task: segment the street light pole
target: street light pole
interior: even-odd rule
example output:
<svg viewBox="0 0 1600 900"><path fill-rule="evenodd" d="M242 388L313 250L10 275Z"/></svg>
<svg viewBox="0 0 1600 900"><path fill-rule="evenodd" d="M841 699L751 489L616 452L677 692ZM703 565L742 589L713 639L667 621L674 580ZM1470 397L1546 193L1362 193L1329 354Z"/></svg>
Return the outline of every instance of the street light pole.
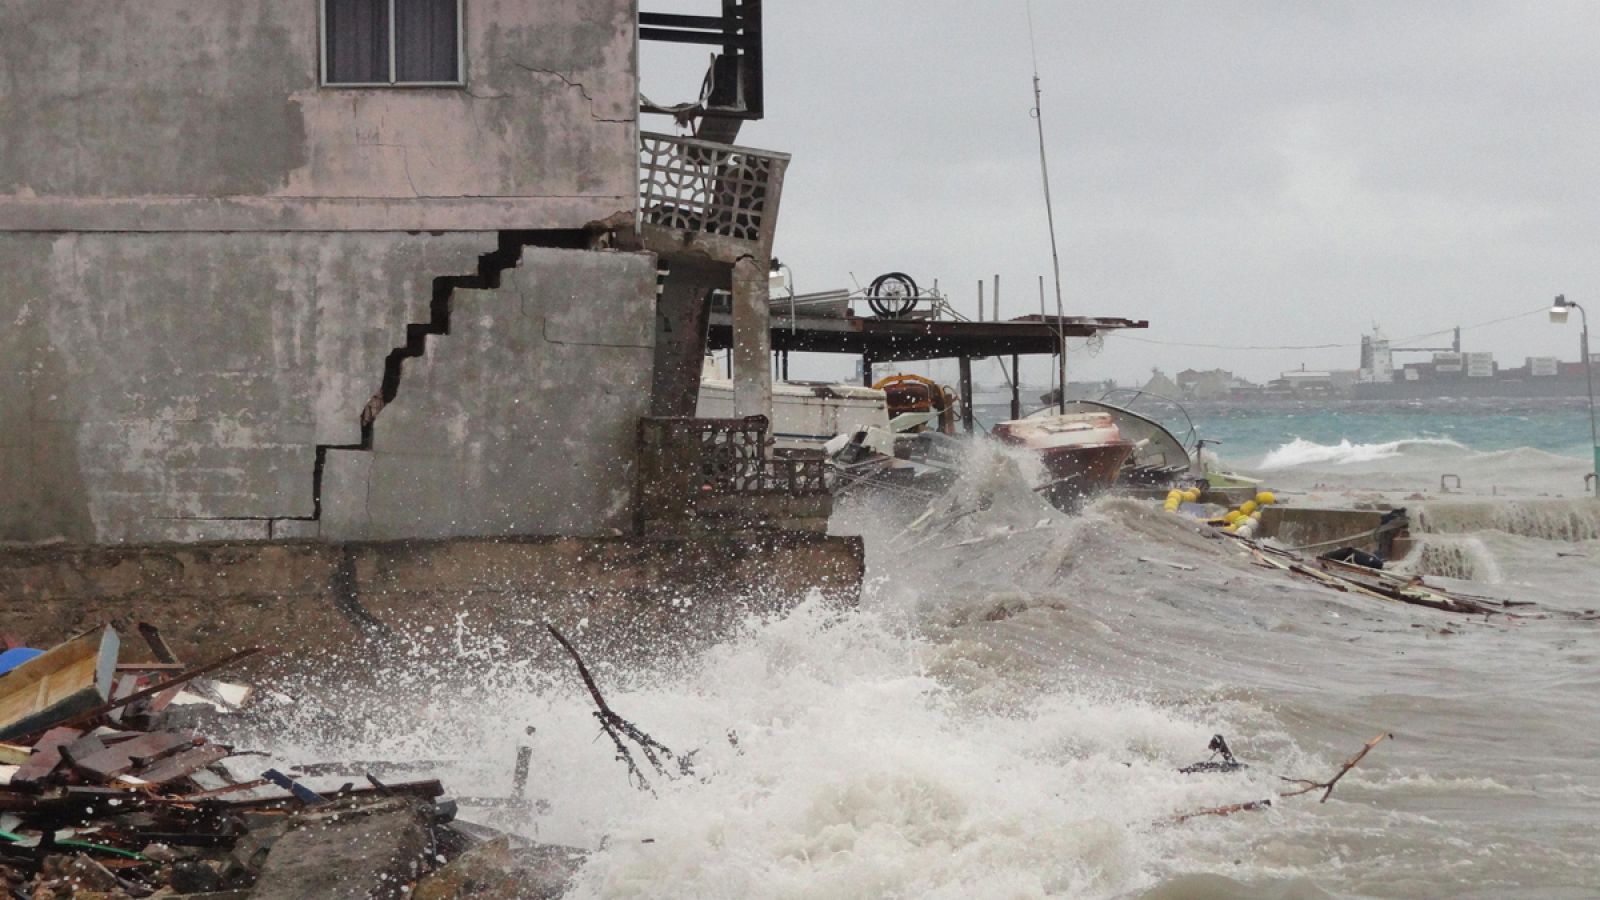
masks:
<svg viewBox="0 0 1600 900"><path fill-rule="evenodd" d="M1591 430L1591 439L1594 461L1594 487L1596 498L1600 500L1600 426L1597 426L1592 359L1590 348L1586 311L1580 304L1566 299L1564 295L1557 295L1550 311L1551 320L1558 323L1565 322L1568 310L1574 308L1579 310L1581 323L1580 346L1587 384Z"/></svg>

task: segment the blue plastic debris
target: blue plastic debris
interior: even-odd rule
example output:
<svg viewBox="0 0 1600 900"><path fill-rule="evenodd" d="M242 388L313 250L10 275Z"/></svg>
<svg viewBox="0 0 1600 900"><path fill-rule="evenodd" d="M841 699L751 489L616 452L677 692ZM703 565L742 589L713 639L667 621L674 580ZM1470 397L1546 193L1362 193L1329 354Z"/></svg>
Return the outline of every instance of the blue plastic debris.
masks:
<svg viewBox="0 0 1600 900"><path fill-rule="evenodd" d="M22 647L0 651L0 675L3 675L26 662L43 654L44 650Z"/></svg>

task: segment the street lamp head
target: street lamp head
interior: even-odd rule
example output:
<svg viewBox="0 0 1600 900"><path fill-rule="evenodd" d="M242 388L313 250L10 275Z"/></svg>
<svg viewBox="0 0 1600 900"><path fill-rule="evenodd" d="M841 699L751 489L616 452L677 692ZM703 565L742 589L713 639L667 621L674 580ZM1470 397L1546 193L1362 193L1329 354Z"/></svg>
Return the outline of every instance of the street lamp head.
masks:
<svg viewBox="0 0 1600 900"><path fill-rule="evenodd" d="M1549 312L1550 322L1558 324L1564 324L1568 319L1572 303L1566 300L1565 295L1557 295L1554 300Z"/></svg>

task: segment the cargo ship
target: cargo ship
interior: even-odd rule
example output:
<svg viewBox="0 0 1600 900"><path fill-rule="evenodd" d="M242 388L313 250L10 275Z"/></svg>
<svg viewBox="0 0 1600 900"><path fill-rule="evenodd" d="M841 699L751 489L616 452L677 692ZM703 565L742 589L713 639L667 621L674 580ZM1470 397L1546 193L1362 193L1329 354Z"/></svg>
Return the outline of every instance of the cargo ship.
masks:
<svg viewBox="0 0 1600 900"><path fill-rule="evenodd" d="M1525 358L1520 365L1502 365L1491 352L1462 352L1459 328L1455 330L1451 348L1425 348L1395 347L1377 328L1361 338L1361 363L1348 394L1354 399L1392 399L1586 397L1589 387L1583 361L1567 362L1553 356ZM1425 360L1401 362L1397 354L1429 354ZM1600 365L1600 355L1595 355L1590 362Z"/></svg>

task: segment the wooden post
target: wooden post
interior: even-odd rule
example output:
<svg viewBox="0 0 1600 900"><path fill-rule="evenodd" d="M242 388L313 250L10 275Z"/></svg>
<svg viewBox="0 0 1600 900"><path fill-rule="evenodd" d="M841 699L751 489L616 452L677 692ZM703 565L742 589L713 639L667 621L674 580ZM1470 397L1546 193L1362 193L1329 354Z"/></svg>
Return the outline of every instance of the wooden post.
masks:
<svg viewBox="0 0 1600 900"><path fill-rule="evenodd" d="M960 389L962 408L962 420L964 432L973 433L975 424L972 405L973 395L973 387L971 361L970 357L964 355L959 358L960 372Z"/></svg>
<svg viewBox="0 0 1600 900"><path fill-rule="evenodd" d="M1013 354L1011 360L1011 416L1013 420L1021 418L1020 388L1019 373L1019 358L1018 354Z"/></svg>

